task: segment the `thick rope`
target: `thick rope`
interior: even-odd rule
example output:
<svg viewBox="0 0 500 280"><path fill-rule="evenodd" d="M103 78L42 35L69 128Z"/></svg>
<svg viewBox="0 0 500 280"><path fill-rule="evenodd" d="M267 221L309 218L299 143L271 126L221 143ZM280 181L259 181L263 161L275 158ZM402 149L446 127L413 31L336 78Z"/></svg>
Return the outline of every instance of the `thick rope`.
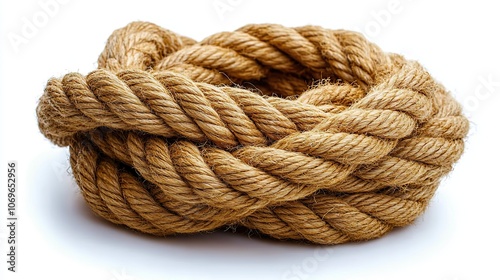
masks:
<svg viewBox="0 0 500 280"><path fill-rule="evenodd" d="M67 74L62 79L50 78L37 109L40 130L48 139L61 146L69 145L73 173L85 199L95 213L114 223L156 235L209 231L224 226L242 225L279 239L299 239L322 244L333 244L379 237L393 228L410 224L424 211L443 176L449 172L462 153L468 126L457 101L416 62L408 61L399 55L385 53L357 33L311 26L288 28L277 25L248 25L234 32L224 32L213 35L200 42L181 36L150 23L134 22L113 33L99 59L99 68L86 76L76 73Z"/></svg>

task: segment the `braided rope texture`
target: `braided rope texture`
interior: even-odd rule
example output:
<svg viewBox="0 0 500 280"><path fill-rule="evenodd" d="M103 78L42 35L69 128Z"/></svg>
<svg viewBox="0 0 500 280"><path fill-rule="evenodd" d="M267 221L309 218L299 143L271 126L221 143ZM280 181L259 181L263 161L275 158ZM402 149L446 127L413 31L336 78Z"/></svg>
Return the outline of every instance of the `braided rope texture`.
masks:
<svg viewBox="0 0 500 280"><path fill-rule="evenodd" d="M295 239L321 244L333 244L377 238L394 228L410 224L424 211L443 177L462 154L469 124L460 107L443 86L434 80L422 66L399 55L385 52L356 32L311 26L291 28L270 24L251 24L232 32L217 33L199 42L146 22L134 22L113 32L98 60L98 69L86 75L70 73L61 78L50 79L36 109L41 132L56 145L70 147L70 161L74 176L83 196L94 213L110 221L143 232L161 236L209 231L225 226L243 226L278 239Z"/></svg>

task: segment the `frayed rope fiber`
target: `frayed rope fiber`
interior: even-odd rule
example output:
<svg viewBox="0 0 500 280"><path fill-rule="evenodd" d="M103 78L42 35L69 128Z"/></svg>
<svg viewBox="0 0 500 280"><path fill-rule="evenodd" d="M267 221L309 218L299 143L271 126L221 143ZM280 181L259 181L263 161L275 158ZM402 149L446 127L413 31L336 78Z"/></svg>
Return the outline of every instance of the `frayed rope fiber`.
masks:
<svg viewBox="0 0 500 280"><path fill-rule="evenodd" d="M86 75L71 72L61 79L51 78L36 108L41 133L57 145L70 147L70 161L74 176L88 205L98 215L112 222L155 235L204 232L227 226L243 226L278 239L306 240L312 243L333 244L376 238L395 228L410 224L423 212L437 188L441 178L450 171L463 152L469 121L461 114L461 108L441 84L437 83L421 65L396 54L386 53L357 33L343 30L331 30L316 26L291 28L270 24L251 24L232 32L217 33L199 42L146 22L133 22L112 34L98 60L98 69Z"/></svg>

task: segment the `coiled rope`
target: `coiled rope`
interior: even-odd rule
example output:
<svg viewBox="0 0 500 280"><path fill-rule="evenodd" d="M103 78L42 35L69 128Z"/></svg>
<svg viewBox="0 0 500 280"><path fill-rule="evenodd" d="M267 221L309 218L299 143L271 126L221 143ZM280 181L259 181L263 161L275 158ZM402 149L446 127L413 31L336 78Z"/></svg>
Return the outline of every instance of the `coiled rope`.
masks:
<svg viewBox="0 0 500 280"><path fill-rule="evenodd" d="M417 62L405 60L401 55L385 53L358 33L311 26L292 28L267 24L245 26L234 32L218 33L198 42L147 22L134 22L112 34L98 60L99 68L86 76L71 72L60 79L50 79L36 109L41 132L55 144L70 147L70 161L74 176L87 203L96 214L114 223L155 235L209 231L225 226L241 225L279 239L297 239L323 244L333 244L379 237L393 228L408 225L423 212L442 178L462 154L468 123L458 103Z"/></svg>

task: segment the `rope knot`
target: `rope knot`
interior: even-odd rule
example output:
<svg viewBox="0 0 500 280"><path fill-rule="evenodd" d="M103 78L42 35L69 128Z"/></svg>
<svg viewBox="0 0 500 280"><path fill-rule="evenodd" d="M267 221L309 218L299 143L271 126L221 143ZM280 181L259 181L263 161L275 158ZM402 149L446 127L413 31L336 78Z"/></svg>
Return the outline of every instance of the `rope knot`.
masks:
<svg viewBox="0 0 500 280"><path fill-rule="evenodd" d="M269 24L247 25L233 32L217 33L199 42L146 22L134 22L112 33L98 61L98 69L86 75L70 73L61 78L50 79L36 109L41 132L55 144L70 147L70 160L75 178L87 203L95 213L114 223L156 235L206 231L229 225L240 225L280 239L300 239L323 244L333 244L379 237L393 228L409 224L423 212L442 178L462 154L468 123L456 101L422 66L399 55L385 53L358 33L342 30L330 30L315 26L292 28Z"/></svg>

